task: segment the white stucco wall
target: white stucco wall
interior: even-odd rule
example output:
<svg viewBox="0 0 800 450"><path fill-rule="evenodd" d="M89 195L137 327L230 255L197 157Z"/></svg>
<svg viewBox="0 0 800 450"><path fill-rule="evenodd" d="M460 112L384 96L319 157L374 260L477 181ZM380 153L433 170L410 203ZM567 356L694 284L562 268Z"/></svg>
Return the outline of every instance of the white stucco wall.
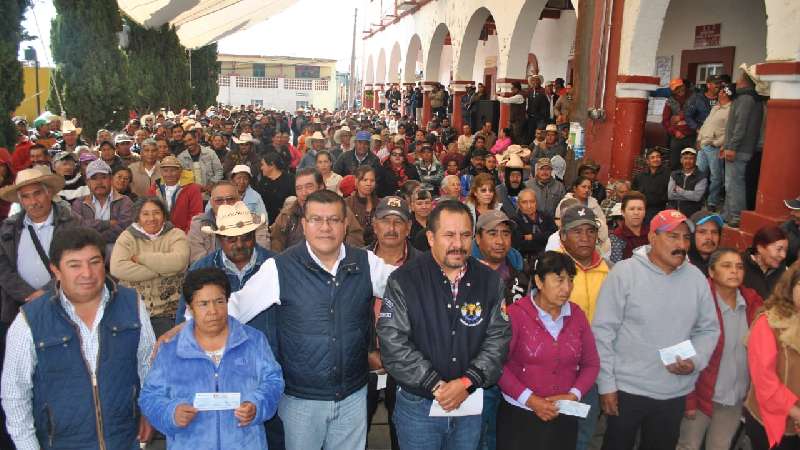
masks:
<svg viewBox="0 0 800 450"><path fill-rule="evenodd" d="M217 101L222 104L239 105L247 105L254 104L253 100L261 100L265 107L282 110L292 111L296 109L298 101L304 101L318 108L336 109L337 84L334 80L328 83L328 91L306 90L295 90L280 88L276 89L262 88L248 88L232 86L219 86ZM278 79L279 86L283 86L284 79Z"/></svg>
<svg viewBox="0 0 800 450"><path fill-rule="evenodd" d="M485 68L496 67L498 56L498 42L497 35L492 35L485 41L479 41L476 48L475 61L473 68L473 74L471 80L473 81L480 82L484 80ZM487 58L490 58L489 65L487 65Z"/></svg>
<svg viewBox="0 0 800 450"><path fill-rule="evenodd" d="M562 11L560 19L540 19L531 42L530 52L536 55L539 63L540 72L546 80L553 80L558 77L567 78L567 68L570 50L574 40L576 32L577 18L574 11Z"/></svg>
<svg viewBox="0 0 800 450"><path fill-rule="evenodd" d="M730 75L734 78L739 75L738 66L742 63L752 64L762 62L766 59L766 44L767 28L764 2L759 0L671 0L667 10L656 56L672 56L672 78L680 76L681 60L681 51L694 49L695 26L721 23L720 47L735 46L734 73ZM795 31L800 35L800 29Z"/></svg>

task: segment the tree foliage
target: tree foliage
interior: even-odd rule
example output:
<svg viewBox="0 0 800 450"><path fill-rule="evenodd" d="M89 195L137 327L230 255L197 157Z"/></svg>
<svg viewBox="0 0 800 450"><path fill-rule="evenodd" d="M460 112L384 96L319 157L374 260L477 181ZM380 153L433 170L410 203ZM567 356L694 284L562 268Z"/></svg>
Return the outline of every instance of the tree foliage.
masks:
<svg viewBox="0 0 800 450"><path fill-rule="evenodd" d="M128 69L127 58L119 46L118 34L122 29L122 21L116 2L105 0L53 0L58 15L53 19L51 34L51 47L56 68L56 80L67 116L79 118L86 135L91 136L100 128L120 128L127 118L130 105L130 97L128 93ZM49 105L54 112L59 111L55 97L51 96Z"/></svg>
<svg viewBox="0 0 800 450"><path fill-rule="evenodd" d="M128 21L129 33L129 43L127 49L129 65L129 83L132 107L141 113L164 107L175 110L191 106L192 96L189 78L189 60L186 49L181 45L174 29L166 25L152 29L145 28L132 21Z"/></svg>
<svg viewBox="0 0 800 450"><path fill-rule="evenodd" d="M192 103L199 108L204 109L217 103L216 99L219 91L218 79L221 69L221 65L217 60L217 44L213 43L192 51L191 56L192 82Z"/></svg>
<svg viewBox="0 0 800 450"><path fill-rule="evenodd" d="M23 39L21 24L25 10L29 5L29 0L0 0L0 147L6 147L13 150L15 142L15 133L10 117L13 112L24 98L22 66L17 57L20 43Z"/></svg>

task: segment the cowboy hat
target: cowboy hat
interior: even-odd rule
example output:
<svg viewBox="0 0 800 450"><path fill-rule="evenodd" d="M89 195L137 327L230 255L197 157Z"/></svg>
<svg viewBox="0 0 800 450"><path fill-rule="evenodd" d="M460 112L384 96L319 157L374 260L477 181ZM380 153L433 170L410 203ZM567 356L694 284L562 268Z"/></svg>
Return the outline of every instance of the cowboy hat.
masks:
<svg viewBox="0 0 800 450"><path fill-rule="evenodd" d="M62 123L61 132L62 134L66 134L74 132L77 134L75 135L80 135L83 128L77 127L76 128L72 120L66 120Z"/></svg>
<svg viewBox="0 0 800 450"><path fill-rule="evenodd" d="M315 131L312 135L307 137L306 140L308 141L315 140L319 140L324 141L325 139L324 135L319 131Z"/></svg>
<svg viewBox="0 0 800 450"><path fill-rule="evenodd" d="M253 142L253 136L249 133L242 133L238 138L234 136L233 139L235 143L240 144L248 144Z"/></svg>
<svg viewBox="0 0 800 450"><path fill-rule="evenodd" d="M17 173L15 183L0 189L0 199L13 203L18 201L17 194L18 190L23 187L34 184L44 184L48 189L51 194L56 195L63 189L65 182L64 178L58 175L53 174L47 166L37 166L36 167L25 169Z"/></svg>
<svg viewBox="0 0 800 450"><path fill-rule="evenodd" d="M334 142L337 144L341 144L341 135L343 134L347 134L351 136L352 136L352 132L349 127L345 125L346 126L343 126L334 133Z"/></svg>
<svg viewBox="0 0 800 450"><path fill-rule="evenodd" d="M496 155L496 159L498 160L498 164L502 166L506 169L524 169L524 164L521 158L518 154L514 153L505 153L501 155Z"/></svg>
<svg viewBox="0 0 800 450"><path fill-rule="evenodd" d="M266 216L262 214L253 214L243 201L238 201L233 205L221 205L218 210L216 216L216 226L214 227L207 225L202 227L201 231L207 234L215 234L223 236L240 236L251 232L257 229L266 223Z"/></svg>
<svg viewBox="0 0 800 450"><path fill-rule="evenodd" d="M756 93L761 96L765 96L765 97L770 95L770 83L762 80L760 76L756 72L756 64L748 66L746 63L742 63L739 67L753 82L755 86Z"/></svg>
<svg viewBox="0 0 800 450"><path fill-rule="evenodd" d="M507 154L509 155L514 154L524 159L529 157L532 152L529 148L525 147L515 144L508 146L503 153L504 155Z"/></svg>
<svg viewBox="0 0 800 450"><path fill-rule="evenodd" d="M596 173L598 173L600 169L600 165L595 162L594 160L590 159L585 159L579 167L577 173L580 174L586 169L588 169L592 170Z"/></svg>

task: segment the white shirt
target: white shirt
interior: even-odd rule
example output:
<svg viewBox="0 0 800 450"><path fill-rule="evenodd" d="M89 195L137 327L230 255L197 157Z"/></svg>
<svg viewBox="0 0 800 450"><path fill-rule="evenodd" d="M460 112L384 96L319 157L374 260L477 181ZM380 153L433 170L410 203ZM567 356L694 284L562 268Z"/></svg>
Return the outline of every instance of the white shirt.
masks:
<svg viewBox="0 0 800 450"><path fill-rule="evenodd" d="M2 406L7 416L6 423L8 431L18 450L39 450L40 446L36 437L32 407L33 389L33 377L37 363L37 357L32 332L23 314L18 314L8 329L7 346L4 363L0 391L2 398ZM97 365L99 348L99 325L110 297L108 289L104 287L102 299L91 327L85 324L78 316L72 303L61 293L60 298L62 306L72 322L76 324L80 334L82 353L94 377ZM143 383L150 366L150 357L155 341L155 337L147 310L143 302L138 298L139 317L141 324L140 335L137 350L138 372L140 383ZM66 385L62 389L70 389Z"/></svg>
<svg viewBox="0 0 800 450"><path fill-rule="evenodd" d="M164 186L165 196L165 200L167 204L167 208L170 212L172 208L172 204L173 196L179 187L179 185L177 184L173 186Z"/></svg>
<svg viewBox="0 0 800 450"><path fill-rule="evenodd" d="M242 323L247 323L260 313L276 303L280 304L280 289L278 271L274 258L270 258L262 264L261 268L251 277L242 289L232 294L228 304L228 313ZM373 295L377 297L383 297L388 277L397 267L386 263L372 252L367 250L370 274L373 290ZM331 275L335 276L340 263L345 257L346 251L343 243L340 247L339 255L332 268L328 270L311 249L310 245L306 242L307 249L311 257L320 267Z"/></svg>
<svg viewBox="0 0 800 450"><path fill-rule="evenodd" d="M45 285L51 280L51 276L41 259L36 249L27 227L31 225L42 247L49 255L49 251L54 231L54 213L52 209L46 220L40 223L34 223L26 214L23 220L23 228L21 232L17 249L17 269L20 277L34 289L39 289Z"/></svg>

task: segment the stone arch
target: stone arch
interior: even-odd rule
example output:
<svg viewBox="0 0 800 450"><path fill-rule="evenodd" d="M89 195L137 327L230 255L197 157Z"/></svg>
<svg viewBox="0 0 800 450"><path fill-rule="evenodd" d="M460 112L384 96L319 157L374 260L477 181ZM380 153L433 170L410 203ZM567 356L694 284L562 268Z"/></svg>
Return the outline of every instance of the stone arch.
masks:
<svg viewBox="0 0 800 450"><path fill-rule="evenodd" d="M389 59L387 79L386 81L390 83L400 83L400 78L401 52L399 43L395 42L392 48Z"/></svg>
<svg viewBox="0 0 800 450"><path fill-rule="evenodd" d="M670 0L625 0L621 32L619 63L619 73L626 75L643 75L648 76L654 73L655 65L655 57L660 41L662 28Z"/></svg>
<svg viewBox="0 0 800 450"><path fill-rule="evenodd" d="M510 39L505 49L505 56L498 61L498 76L502 78L525 79L528 62L528 56L530 49L530 44L540 16L548 0L526 0L521 9L514 24ZM504 50L501 45L501 55Z"/></svg>
<svg viewBox="0 0 800 450"><path fill-rule="evenodd" d="M475 62L477 46L486 20L492 15L491 11L485 7L480 7L473 13L466 26L457 57L457 63L454 72L454 80L471 80L473 76L473 70Z"/></svg>
<svg viewBox="0 0 800 450"><path fill-rule="evenodd" d="M439 73L443 47L444 47L445 39L449 34L449 29L445 23L440 23L436 28L431 39L426 62L425 63L424 77L426 81L438 81L437 78Z"/></svg>
<svg viewBox="0 0 800 450"><path fill-rule="evenodd" d="M367 60L366 69L364 76L364 83L368 84L372 84L375 80L375 73L374 69L373 56L369 55Z"/></svg>
<svg viewBox="0 0 800 450"><path fill-rule="evenodd" d="M385 50L381 47L379 54L376 66L375 77L375 83L384 83L386 80L387 67L386 58L386 54Z"/></svg>
<svg viewBox="0 0 800 450"><path fill-rule="evenodd" d="M421 59L422 53L421 39L417 34L413 34L409 42L408 48L406 52L404 61L403 80L404 83L412 83L416 81L416 62Z"/></svg>

